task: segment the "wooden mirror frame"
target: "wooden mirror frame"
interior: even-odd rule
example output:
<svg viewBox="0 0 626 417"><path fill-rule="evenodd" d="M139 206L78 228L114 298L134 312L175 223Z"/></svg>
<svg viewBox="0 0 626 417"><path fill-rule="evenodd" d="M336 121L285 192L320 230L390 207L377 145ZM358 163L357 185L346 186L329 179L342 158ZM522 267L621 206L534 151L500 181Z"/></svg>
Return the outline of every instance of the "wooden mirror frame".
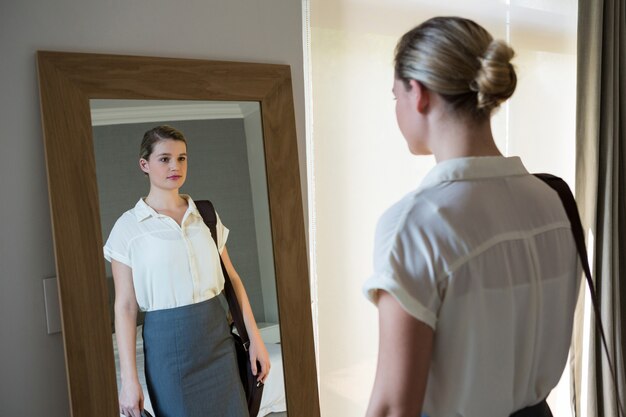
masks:
<svg viewBox="0 0 626 417"><path fill-rule="evenodd" d="M260 102L275 266L287 409L289 416L316 417L320 416L310 302L309 281L290 68L283 65L132 56L39 51L37 57L50 204L71 412L73 416L119 416L118 399L105 274L89 99L227 100Z"/></svg>

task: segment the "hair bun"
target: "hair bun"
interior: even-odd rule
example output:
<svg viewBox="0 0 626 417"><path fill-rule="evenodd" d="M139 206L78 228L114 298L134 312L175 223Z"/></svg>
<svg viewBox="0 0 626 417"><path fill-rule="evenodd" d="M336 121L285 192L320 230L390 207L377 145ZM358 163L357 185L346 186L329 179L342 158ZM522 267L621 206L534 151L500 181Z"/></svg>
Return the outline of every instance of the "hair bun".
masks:
<svg viewBox="0 0 626 417"><path fill-rule="evenodd" d="M499 40L493 40L489 45L482 58L480 58L481 66L474 80L469 87L473 90L477 92L477 107L488 112L497 107L512 95L516 87L517 80L515 70L513 66L510 62L514 55L514 51L506 42Z"/></svg>

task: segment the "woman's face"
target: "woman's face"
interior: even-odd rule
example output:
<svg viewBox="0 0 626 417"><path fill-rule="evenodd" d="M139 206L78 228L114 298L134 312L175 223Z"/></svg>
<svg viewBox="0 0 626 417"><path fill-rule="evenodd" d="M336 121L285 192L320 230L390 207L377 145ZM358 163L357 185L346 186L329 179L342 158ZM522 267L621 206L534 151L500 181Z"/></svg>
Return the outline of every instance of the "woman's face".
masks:
<svg viewBox="0 0 626 417"><path fill-rule="evenodd" d="M417 155L426 155L432 153L425 143L424 136L425 131L422 116L418 111L418 86L412 84L411 88L407 90L405 84L402 80L394 79L394 84L392 89L396 102L396 107L395 107L397 123L400 130L406 141L411 153Z"/></svg>
<svg viewBox="0 0 626 417"><path fill-rule="evenodd" d="M148 158L148 160L140 159L140 165L142 170L147 173L150 179L151 186L167 190L179 189L183 184L186 178L187 168L187 160L186 145L183 141L167 139L158 141L154 146L151 154Z"/></svg>

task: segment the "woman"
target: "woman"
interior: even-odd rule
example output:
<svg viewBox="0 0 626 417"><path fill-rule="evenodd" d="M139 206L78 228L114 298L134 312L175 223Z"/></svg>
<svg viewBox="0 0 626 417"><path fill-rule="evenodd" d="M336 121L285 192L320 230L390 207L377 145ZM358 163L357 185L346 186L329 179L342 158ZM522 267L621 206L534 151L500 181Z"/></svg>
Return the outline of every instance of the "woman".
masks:
<svg viewBox="0 0 626 417"><path fill-rule="evenodd" d="M145 133L141 146L139 165L150 181L150 193L117 220L104 247L105 258L111 262L115 288L115 326L119 353L122 385L119 398L121 413L129 417L139 417L143 406L143 393L139 381L135 360L136 317L138 309L146 312L143 330L146 382L156 417L229 416L248 417L247 405L239 377L233 342L228 327L226 315L218 296L223 289L224 281L220 265L220 255L225 265L240 303L250 340L250 358L253 371L260 381L266 380L270 367L269 357L256 325L245 289L229 258L225 243L229 232L217 217L217 248L191 197L178 192L185 181L187 170L187 151L185 138L181 132L169 126L159 126ZM257 359L262 369L257 369Z"/></svg>
<svg viewBox="0 0 626 417"><path fill-rule="evenodd" d="M411 153L418 155L433 154L437 163L418 188L387 210L378 223L375 240L374 273L363 287L368 298L378 305L380 334L378 366L367 417L390 416L469 417L510 416L551 416L544 400L562 374L569 349L575 304L581 276L569 221L557 194L526 170L518 157L504 158L494 143L490 125L491 112L514 93L516 74L510 62L514 52L505 42L494 40L486 30L471 20L453 17L440 17L428 20L402 36L396 48L394 86L397 121Z"/></svg>

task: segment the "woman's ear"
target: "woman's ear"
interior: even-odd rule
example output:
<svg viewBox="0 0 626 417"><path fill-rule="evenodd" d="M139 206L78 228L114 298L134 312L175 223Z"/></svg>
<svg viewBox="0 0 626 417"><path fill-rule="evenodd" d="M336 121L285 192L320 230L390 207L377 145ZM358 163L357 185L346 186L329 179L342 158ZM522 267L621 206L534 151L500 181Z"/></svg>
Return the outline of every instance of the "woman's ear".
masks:
<svg viewBox="0 0 626 417"><path fill-rule="evenodd" d="M416 109L419 113L424 114L428 111L429 106L430 102L430 92L421 82L414 80L410 80L411 93L415 95L415 99Z"/></svg>
<svg viewBox="0 0 626 417"><path fill-rule="evenodd" d="M149 167L148 162L146 159L142 158L140 158L139 163L140 168L144 173L148 174L149 172Z"/></svg>

